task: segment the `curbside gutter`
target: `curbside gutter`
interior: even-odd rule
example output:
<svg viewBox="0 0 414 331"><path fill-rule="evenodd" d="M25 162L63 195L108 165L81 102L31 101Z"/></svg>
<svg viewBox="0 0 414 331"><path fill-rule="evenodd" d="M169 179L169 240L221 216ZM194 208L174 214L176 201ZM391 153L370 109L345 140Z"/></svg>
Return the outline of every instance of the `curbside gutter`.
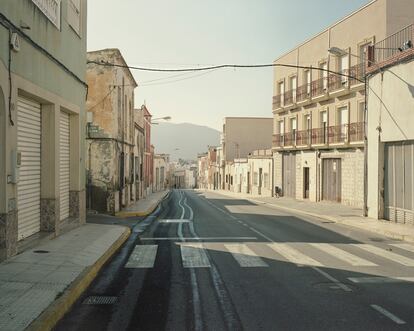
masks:
<svg viewBox="0 0 414 331"><path fill-rule="evenodd" d="M140 217L147 216L153 213L161 202L167 197L170 192L171 191L166 191L166 193L145 211L120 211L116 213L115 214L116 217L126 218L127 217Z"/></svg>
<svg viewBox="0 0 414 331"><path fill-rule="evenodd" d="M31 323L26 330L33 331L39 331L52 330L62 317L69 311L72 306L87 288L95 278L100 270L105 264L127 240L131 233L131 229L126 227L122 234L111 246L93 265L86 268L64 292L60 297L56 300Z"/></svg>

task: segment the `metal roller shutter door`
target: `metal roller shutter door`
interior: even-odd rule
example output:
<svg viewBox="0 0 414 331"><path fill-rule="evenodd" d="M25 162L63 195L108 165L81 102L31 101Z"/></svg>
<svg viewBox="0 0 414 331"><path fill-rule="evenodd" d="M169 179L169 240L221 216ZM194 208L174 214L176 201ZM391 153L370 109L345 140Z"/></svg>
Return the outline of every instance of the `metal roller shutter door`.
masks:
<svg viewBox="0 0 414 331"><path fill-rule="evenodd" d="M41 108L39 103L19 97L18 100L17 149L21 154L21 161L19 181L17 187L18 223L18 239L20 240L40 231L40 207L41 185Z"/></svg>
<svg viewBox="0 0 414 331"><path fill-rule="evenodd" d="M69 201L70 179L70 129L69 114L62 112L60 114L60 167L59 171L60 183L60 220L63 220L69 217Z"/></svg>
<svg viewBox="0 0 414 331"><path fill-rule="evenodd" d="M385 163L384 186L384 217L389 220L394 222L414 225L414 141L404 141L406 142L385 143Z"/></svg>

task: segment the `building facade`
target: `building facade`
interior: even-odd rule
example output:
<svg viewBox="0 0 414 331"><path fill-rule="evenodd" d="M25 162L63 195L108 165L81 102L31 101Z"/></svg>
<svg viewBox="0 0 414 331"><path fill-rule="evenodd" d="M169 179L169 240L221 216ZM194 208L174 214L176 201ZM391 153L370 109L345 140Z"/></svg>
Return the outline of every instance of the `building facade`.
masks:
<svg viewBox="0 0 414 331"><path fill-rule="evenodd" d="M85 220L84 132L85 114L85 101L87 90L85 79L86 55L86 1L63 0L55 3L49 2L44 6L39 6L36 1L26 0L3 0L1 4L0 23L0 222L0 261L17 254L19 243L41 232L48 232L58 236L69 224L82 224Z"/></svg>
<svg viewBox="0 0 414 331"><path fill-rule="evenodd" d="M135 160L134 152L135 138L134 103L134 90L137 84L118 49L105 49L88 53L87 78L89 89L87 103L87 111L92 115L87 127L87 160L86 165L88 173L88 206L92 209L113 214L130 204L134 200L135 192L134 164ZM123 67L95 64L102 62L115 64Z"/></svg>
<svg viewBox="0 0 414 331"><path fill-rule="evenodd" d="M273 118L245 117L224 117L223 130L221 134L221 148L222 156L220 166L222 174L221 179L221 188L228 190L232 190L233 185L233 176L230 165L235 159L246 158L251 151L259 149L267 149L271 148L272 135L273 129Z"/></svg>
<svg viewBox="0 0 414 331"><path fill-rule="evenodd" d="M143 111L140 109L135 109L134 112L135 116L134 120L135 124L135 139L134 154L135 160L134 164L135 186L135 200L139 200L145 197L144 182L145 150L145 131Z"/></svg>
<svg viewBox="0 0 414 331"><path fill-rule="evenodd" d="M283 195L299 199L321 200L337 202L356 207L364 207L364 199L365 86L364 82L367 65L373 59L369 48L378 40L412 22L414 10L414 2L402 0L375 0L336 23L277 59L274 63L278 66L274 70L274 92L273 103L274 125L273 147L274 155L274 185L281 189ZM334 48L341 50L334 55L327 50ZM295 65L299 68L282 67L283 64Z"/></svg>
<svg viewBox="0 0 414 331"><path fill-rule="evenodd" d="M154 154L153 165L154 169L153 172L154 176L153 187L153 192L158 192L166 189L168 185L168 180L169 156L165 154Z"/></svg>
<svg viewBox="0 0 414 331"><path fill-rule="evenodd" d="M394 222L414 225L414 74L414 26L410 25L397 33L377 43L374 47L374 62L368 70L368 124L367 128L368 136L368 216L373 218L384 219Z"/></svg>

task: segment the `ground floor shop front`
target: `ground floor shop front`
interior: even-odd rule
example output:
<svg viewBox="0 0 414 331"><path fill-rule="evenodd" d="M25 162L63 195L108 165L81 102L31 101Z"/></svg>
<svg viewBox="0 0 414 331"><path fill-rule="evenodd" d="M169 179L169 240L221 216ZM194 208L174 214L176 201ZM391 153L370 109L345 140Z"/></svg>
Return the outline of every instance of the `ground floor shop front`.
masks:
<svg viewBox="0 0 414 331"><path fill-rule="evenodd" d="M297 199L308 199L311 201L330 201L350 206L362 207L364 200L364 154L362 148L352 148L348 149L311 150L291 151L287 151L274 153L274 186L280 191L283 196L291 197Z"/></svg>

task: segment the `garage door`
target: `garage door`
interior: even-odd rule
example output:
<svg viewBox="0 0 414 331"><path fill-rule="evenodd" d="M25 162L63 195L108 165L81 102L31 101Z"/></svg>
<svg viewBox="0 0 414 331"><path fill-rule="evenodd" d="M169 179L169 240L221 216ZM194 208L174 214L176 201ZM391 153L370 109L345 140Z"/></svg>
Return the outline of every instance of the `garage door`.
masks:
<svg viewBox="0 0 414 331"><path fill-rule="evenodd" d="M384 196L385 218L391 221L402 223L414 224L414 141L390 143L385 145L385 155Z"/></svg>
<svg viewBox="0 0 414 331"><path fill-rule="evenodd" d="M69 200L70 178L70 133L69 114L61 111L60 118L60 166L59 170L60 184L60 221L69 217Z"/></svg>
<svg viewBox="0 0 414 331"><path fill-rule="evenodd" d="M286 196L295 198L296 196L296 155L292 153L288 153L283 155L283 195Z"/></svg>
<svg viewBox="0 0 414 331"><path fill-rule="evenodd" d="M17 149L21 156L20 176L17 188L18 222L18 239L20 240L40 231L40 212L41 180L41 111L40 104L28 99L18 97L18 118L17 129L18 133L17 142Z"/></svg>
<svg viewBox="0 0 414 331"><path fill-rule="evenodd" d="M322 196L323 200L333 201L340 202L341 200L341 159L334 158L332 159L323 159L323 168L322 185L323 189Z"/></svg>

